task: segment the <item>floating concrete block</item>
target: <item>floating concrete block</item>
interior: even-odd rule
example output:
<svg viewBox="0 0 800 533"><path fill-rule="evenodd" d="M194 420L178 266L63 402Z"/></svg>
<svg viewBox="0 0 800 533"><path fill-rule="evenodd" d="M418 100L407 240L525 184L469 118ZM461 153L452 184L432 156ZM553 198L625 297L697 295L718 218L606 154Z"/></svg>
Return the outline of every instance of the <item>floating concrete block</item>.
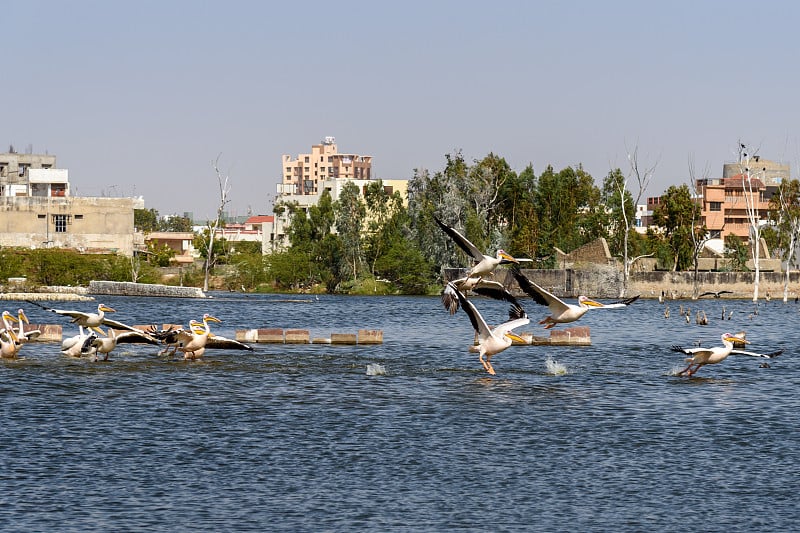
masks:
<svg viewBox="0 0 800 533"><path fill-rule="evenodd" d="M590 332L590 328L585 326L580 327L574 327L561 330L551 330L550 335L550 345L591 345Z"/></svg>
<svg viewBox="0 0 800 533"><path fill-rule="evenodd" d="M383 334L382 330L375 330L359 329L357 336L358 344L383 344Z"/></svg>
<svg viewBox="0 0 800 533"><path fill-rule="evenodd" d="M63 331L61 325L43 324L24 324L24 331L28 332L29 331L38 330L42 333L33 341L44 342L61 342Z"/></svg>
<svg viewBox="0 0 800 533"><path fill-rule="evenodd" d="M329 338L324 338L316 337L312 339L312 343L315 344L331 344L331 339Z"/></svg>
<svg viewBox="0 0 800 533"><path fill-rule="evenodd" d="M306 344L310 342L310 334L308 330L296 329L287 329L285 332L285 343L290 344Z"/></svg>
<svg viewBox="0 0 800 533"><path fill-rule="evenodd" d="M242 342L252 342L256 343L259 342L258 337L259 339L258 329L237 329L235 333L235 340Z"/></svg>
<svg viewBox="0 0 800 533"><path fill-rule="evenodd" d="M284 343L284 333L283 329L279 328L261 328L257 330L258 334L257 338L257 342L262 343Z"/></svg>
<svg viewBox="0 0 800 533"><path fill-rule="evenodd" d="M331 344L357 344L357 335L350 333L331 333Z"/></svg>

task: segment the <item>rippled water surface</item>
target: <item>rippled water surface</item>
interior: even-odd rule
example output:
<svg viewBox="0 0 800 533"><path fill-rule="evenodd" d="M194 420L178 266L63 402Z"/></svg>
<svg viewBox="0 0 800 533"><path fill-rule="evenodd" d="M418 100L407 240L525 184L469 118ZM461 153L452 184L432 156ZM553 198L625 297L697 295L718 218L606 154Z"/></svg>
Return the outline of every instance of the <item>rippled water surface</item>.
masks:
<svg viewBox="0 0 800 533"><path fill-rule="evenodd" d="M799 304L772 301L757 308L749 301L670 301L671 319L656 300L640 301L625 310L592 310L577 324L591 327L591 347L515 346L493 358L497 376L488 376L467 348L473 336L464 312L449 317L434 297L320 297L319 301L293 297L216 294L209 300L107 298L118 320L131 324L183 322L209 311L223 320L214 331L233 338L236 329L262 327L305 328L316 338L363 328L384 330L382 346L298 345L255 345L255 352L209 351L200 363L158 355L152 346L120 346L106 363L62 357L57 344L34 343L23 347L20 361L0 361L0 479L3 484L0 529L21 531L154 530L169 531L350 531L354 530L575 531L763 531L796 530L800 517L797 481L800 477L800 367L797 362ZM669 350L671 344L719 345L722 332L746 331L753 350L787 350L762 369L763 359L733 355L721 364L704 367L691 380L673 375L684 366L683 355ZM76 333L67 320L23 302L4 302L11 312L21 305L34 323L63 323L65 337ZM506 310L501 302L474 300L489 322L502 321ZM679 304L708 313L710 324L701 327L678 316ZM544 317L544 309L526 301L532 320ZM53 306L91 311L92 303L67 303ZM731 320L720 320L723 304L733 313ZM534 321L522 330L545 334Z"/></svg>

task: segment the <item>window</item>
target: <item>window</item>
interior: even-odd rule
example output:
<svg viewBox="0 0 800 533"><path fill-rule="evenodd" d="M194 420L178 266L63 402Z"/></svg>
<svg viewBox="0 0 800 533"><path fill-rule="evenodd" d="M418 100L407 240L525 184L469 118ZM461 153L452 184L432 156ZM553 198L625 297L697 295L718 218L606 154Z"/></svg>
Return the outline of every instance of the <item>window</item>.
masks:
<svg viewBox="0 0 800 533"><path fill-rule="evenodd" d="M67 231L67 225L69 224L69 220L70 216L68 215L53 215L53 223L55 227L55 233L63 233Z"/></svg>
<svg viewBox="0 0 800 533"><path fill-rule="evenodd" d="M75 220L81 220L83 219L83 215L81 214L76 214L75 216Z"/></svg>
<svg viewBox="0 0 800 533"><path fill-rule="evenodd" d="M38 216L37 214L38 219L45 219L46 217L47 216L43 214L39 214Z"/></svg>
<svg viewBox="0 0 800 533"><path fill-rule="evenodd" d="M709 232L709 234L711 239L720 239L721 237L721 230L713 230Z"/></svg>
<svg viewBox="0 0 800 533"><path fill-rule="evenodd" d="M714 201L710 202L710 211L721 211L721 202L712 202Z"/></svg>

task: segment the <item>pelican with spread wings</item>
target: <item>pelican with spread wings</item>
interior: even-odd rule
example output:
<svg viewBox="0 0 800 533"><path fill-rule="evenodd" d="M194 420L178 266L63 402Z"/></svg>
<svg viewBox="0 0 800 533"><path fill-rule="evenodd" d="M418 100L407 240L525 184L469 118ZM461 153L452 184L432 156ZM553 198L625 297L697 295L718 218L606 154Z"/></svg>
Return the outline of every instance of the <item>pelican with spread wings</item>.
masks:
<svg viewBox="0 0 800 533"><path fill-rule="evenodd" d="M102 303L98 304L96 312L92 313L73 310L63 310L46 307L33 301L29 302L48 311L72 318L70 322L83 327L102 335L106 335L100 327L102 325L119 330L140 331L136 328L111 319L106 317L104 313L111 313L116 312L114 309Z"/></svg>
<svg viewBox="0 0 800 533"><path fill-rule="evenodd" d="M492 375L496 374L491 362L492 356L505 350L510 347L513 341L526 342L520 336L511 330L528 324L530 321L519 306L512 306L509 315L510 320L493 328L489 327L477 309L457 288L451 281L444 290L452 293L453 297L457 298L461 306L469 317L477 336L477 345L470 346L469 351L478 353L480 362L486 371Z"/></svg>
<svg viewBox="0 0 800 533"><path fill-rule="evenodd" d="M782 354L784 350L779 350L765 354L736 349L734 343L750 344L742 334L736 335L729 333L723 333L721 336L723 346L707 348L699 347L685 348L676 345L671 348L674 351L689 355L685 361L689 363L687 367L680 371L677 375L690 377L696 373L700 367L710 364L718 364L725 360L729 355L736 354L764 358L773 358Z"/></svg>
<svg viewBox="0 0 800 533"><path fill-rule="evenodd" d="M528 294L537 304L548 306L551 314L538 323L545 324L545 329L549 329L558 324L574 322L580 318L591 309L615 309L624 308L637 300L639 295L607 304L597 302L582 295L578 297L578 305L568 304L527 278L517 266L512 266L511 271L521 290Z"/></svg>

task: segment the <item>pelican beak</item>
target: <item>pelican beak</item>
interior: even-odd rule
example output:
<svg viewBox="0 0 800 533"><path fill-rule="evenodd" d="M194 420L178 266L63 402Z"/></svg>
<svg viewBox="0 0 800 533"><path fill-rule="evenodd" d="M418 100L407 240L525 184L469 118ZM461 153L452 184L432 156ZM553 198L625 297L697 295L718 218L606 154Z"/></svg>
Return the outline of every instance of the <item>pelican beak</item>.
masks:
<svg viewBox="0 0 800 533"><path fill-rule="evenodd" d="M115 309L114 309L103 304L101 304L100 309L105 312L116 312Z"/></svg>
<svg viewBox="0 0 800 533"><path fill-rule="evenodd" d="M208 321L211 321L219 323L223 322L221 320L213 316L210 315L206 317L207 322Z"/></svg>
<svg viewBox="0 0 800 533"><path fill-rule="evenodd" d="M504 334L514 341L524 344L528 344L528 342L524 339L518 335L512 332L508 332Z"/></svg>
<svg viewBox="0 0 800 533"><path fill-rule="evenodd" d="M519 264L519 261L504 251L499 249L498 253L499 257L505 261L514 263Z"/></svg>
<svg viewBox="0 0 800 533"><path fill-rule="evenodd" d="M582 303L588 306L595 307L604 307L604 305L603 304L587 298L586 298L582 300Z"/></svg>
<svg viewBox="0 0 800 533"><path fill-rule="evenodd" d="M20 310L19 313L19 318L27 324L29 324L29 320L23 310Z"/></svg>
<svg viewBox="0 0 800 533"><path fill-rule="evenodd" d="M727 336L728 341L739 343L747 344L751 344L750 342L743 338L732 335Z"/></svg>

